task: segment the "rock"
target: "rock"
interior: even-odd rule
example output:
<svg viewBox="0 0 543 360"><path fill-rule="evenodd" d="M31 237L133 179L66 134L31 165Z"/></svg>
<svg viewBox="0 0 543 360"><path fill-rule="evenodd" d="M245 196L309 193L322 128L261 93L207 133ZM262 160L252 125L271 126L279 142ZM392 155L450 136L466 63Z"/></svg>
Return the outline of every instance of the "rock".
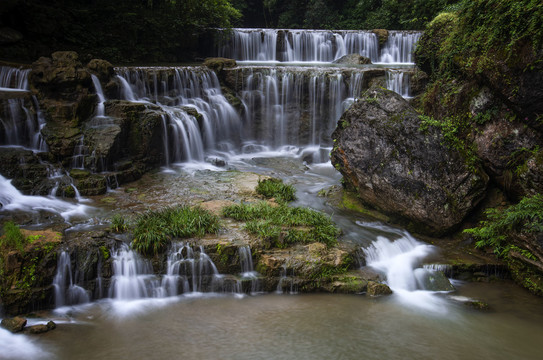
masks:
<svg viewBox="0 0 543 360"><path fill-rule="evenodd" d="M371 60L369 58L362 56L358 54L350 54L348 55L342 56L342 57L333 61L332 63L337 64L359 65L366 64L371 64Z"/></svg>
<svg viewBox="0 0 543 360"><path fill-rule="evenodd" d="M422 121L417 113L402 97L395 93L378 87L372 87L343 114L332 136L335 144L331 154L332 163L342 173L346 186L356 191L361 201L393 217L397 221L406 225L412 231L434 235L442 235L455 229L476 206L486 193L488 177L481 169L470 169L458 151L446 145L442 134L437 128L429 126L426 132L421 130Z"/></svg>
<svg viewBox="0 0 543 360"><path fill-rule="evenodd" d="M392 290L386 284L373 281L369 281L367 284L367 295L373 296L377 296L388 295L392 294Z"/></svg>
<svg viewBox="0 0 543 360"><path fill-rule="evenodd" d="M49 330L53 330L56 329L56 325L57 326L55 322L51 321L50 321L45 325L47 326Z"/></svg>
<svg viewBox="0 0 543 360"><path fill-rule="evenodd" d="M387 29L375 29L371 31L378 36L379 43L381 46L385 44L387 42L389 34Z"/></svg>
<svg viewBox="0 0 543 360"><path fill-rule="evenodd" d="M87 64L87 68L91 70L91 72L97 76L102 82L106 83L115 75L114 68L112 64L106 60L98 59L93 59Z"/></svg>
<svg viewBox="0 0 543 360"><path fill-rule="evenodd" d="M215 71L216 72L221 72L223 69L235 67L237 65L236 61L232 59L216 57L217 58L206 58L203 64L205 66Z"/></svg>
<svg viewBox="0 0 543 360"><path fill-rule="evenodd" d="M23 331L24 327L26 326L27 320L21 317L17 317L2 319L1 324L0 322L1 327L13 333L15 333Z"/></svg>
<svg viewBox="0 0 543 360"><path fill-rule="evenodd" d="M455 289L448 279L442 271L434 271L428 270L421 268L417 268L419 269L415 269L414 273L420 286L425 290L434 291L454 291Z"/></svg>
<svg viewBox="0 0 543 360"><path fill-rule="evenodd" d="M32 334L41 334L47 332L51 330L47 325L43 324L40 324L36 325L30 326L25 329L25 333Z"/></svg>
<svg viewBox="0 0 543 360"><path fill-rule="evenodd" d="M18 31L7 27L3 27L1 28L0 29L0 45L4 45L17 43L23 39L23 35Z"/></svg>
<svg viewBox="0 0 543 360"><path fill-rule="evenodd" d="M477 300L467 300L469 301L465 301L464 304L465 306L476 310L490 310L490 306L485 302Z"/></svg>

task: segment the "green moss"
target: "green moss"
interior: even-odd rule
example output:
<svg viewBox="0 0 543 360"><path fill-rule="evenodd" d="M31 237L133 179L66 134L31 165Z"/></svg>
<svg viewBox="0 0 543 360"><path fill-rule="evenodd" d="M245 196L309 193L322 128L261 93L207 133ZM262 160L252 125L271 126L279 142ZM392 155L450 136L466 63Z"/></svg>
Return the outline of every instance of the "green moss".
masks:
<svg viewBox="0 0 543 360"><path fill-rule="evenodd" d="M105 246L100 246L99 249L101 253L103 260L107 260L109 259L111 255L109 249Z"/></svg>
<svg viewBox="0 0 543 360"><path fill-rule="evenodd" d="M18 226L11 221L4 223L3 230L4 235L0 239L0 247L6 247L9 249L15 249L21 252L23 251L25 246L27 242Z"/></svg>
<svg viewBox="0 0 543 360"><path fill-rule="evenodd" d="M367 209L360 201L357 194L344 189L341 201L341 207L364 215L369 216L382 221L386 222L390 221L389 220L388 216L373 210Z"/></svg>

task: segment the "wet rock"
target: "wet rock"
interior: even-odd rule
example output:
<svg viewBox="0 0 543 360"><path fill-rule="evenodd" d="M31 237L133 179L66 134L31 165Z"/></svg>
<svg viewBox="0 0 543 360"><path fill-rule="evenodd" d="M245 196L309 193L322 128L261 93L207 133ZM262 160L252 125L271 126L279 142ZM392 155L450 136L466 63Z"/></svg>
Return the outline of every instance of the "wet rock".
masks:
<svg viewBox="0 0 543 360"><path fill-rule="evenodd" d="M477 310L490 310L490 305L485 302L478 300L470 300L472 299L465 301L464 304L467 307Z"/></svg>
<svg viewBox="0 0 543 360"><path fill-rule="evenodd" d="M232 59L216 57L217 58L209 58L205 59L203 65L215 71L216 72L221 72L223 69L235 67L237 65L236 61Z"/></svg>
<svg viewBox="0 0 543 360"><path fill-rule="evenodd" d="M439 236L455 229L474 208L485 195L488 177L481 169L470 169L458 151L447 147L440 131L434 127L428 127L427 131L421 130L422 121L417 113L402 97L395 93L378 87L372 87L345 112L332 136L335 144L331 154L332 163L342 174L347 187L356 191L361 201L393 217L395 221L402 222L412 231Z"/></svg>
<svg viewBox="0 0 543 360"><path fill-rule="evenodd" d="M39 324L37 325L30 326L26 328L25 329L25 333L36 335L34 334L40 334L45 333L51 330L47 325L43 324Z"/></svg>
<svg viewBox="0 0 543 360"><path fill-rule="evenodd" d="M367 295L373 296L377 296L388 295L392 294L392 290L386 284L373 281L369 281L367 285Z"/></svg>
<svg viewBox="0 0 543 360"><path fill-rule="evenodd" d="M333 61L334 64L341 64L354 65L371 64L371 60L369 58L362 56L358 54L350 54L340 57L340 58Z"/></svg>
<svg viewBox="0 0 543 360"><path fill-rule="evenodd" d="M98 77L100 81L106 83L115 75L114 68L112 64L106 60L100 59L93 59L87 64L87 68L89 68L93 74L94 74Z"/></svg>
<svg viewBox="0 0 543 360"><path fill-rule="evenodd" d="M48 323L46 325L49 330L53 330L56 329L57 326L55 322L51 321L48 321Z"/></svg>
<svg viewBox="0 0 543 360"><path fill-rule="evenodd" d="M1 324L0 322L1 327L13 333L15 333L23 331L24 327L26 326L27 320L21 317L12 317L14 318L10 318L2 319Z"/></svg>
<svg viewBox="0 0 543 360"><path fill-rule="evenodd" d="M414 270L414 273L417 278L420 285L424 290L435 291L454 291L455 289L448 279L442 271L432 271L420 268Z"/></svg>
<svg viewBox="0 0 543 360"><path fill-rule="evenodd" d="M379 43L381 46L385 44L387 42L389 34L387 29L375 29L371 31L378 37Z"/></svg>

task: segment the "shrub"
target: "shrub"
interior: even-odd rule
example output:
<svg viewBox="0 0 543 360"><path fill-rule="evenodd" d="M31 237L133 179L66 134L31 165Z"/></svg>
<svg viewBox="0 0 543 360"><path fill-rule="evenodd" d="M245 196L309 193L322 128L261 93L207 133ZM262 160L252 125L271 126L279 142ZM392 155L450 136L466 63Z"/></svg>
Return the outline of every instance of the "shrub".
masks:
<svg viewBox="0 0 543 360"><path fill-rule="evenodd" d="M295 192L296 192L295 188L291 185L285 185L281 179L272 178L268 178L270 179L259 180L256 188L255 189L258 194L262 195L267 198L275 198L279 202L290 202L296 200Z"/></svg>
<svg viewBox="0 0 543 360"><path fill-rule="evenodd" d="M137 219L134 231L132 246L135 250L143 254L149 255L156 254L165 250L173 238L184 238L198 236L203 236L209 233L217 233L220 227L219 221L218 217L203 209L197 207L193 208L186 206L178 206L155 211L149 211L143 214Z"/></svg>

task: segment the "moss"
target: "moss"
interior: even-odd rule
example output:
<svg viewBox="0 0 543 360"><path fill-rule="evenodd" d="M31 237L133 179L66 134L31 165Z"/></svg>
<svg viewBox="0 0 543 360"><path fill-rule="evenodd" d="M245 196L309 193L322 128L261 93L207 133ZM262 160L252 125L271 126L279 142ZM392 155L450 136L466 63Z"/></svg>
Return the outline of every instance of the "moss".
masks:
<svg viewBox="0 0 543 360"><path fill-rule="evenodd" d="M100 252L102 256L103 260L107 260L109 259L111 255L109 250L105 245L104 247L103 245L99 247Z"/></svg>
<svg viewBox="0 0 543 360"><path fill-rule="evenodd" d="M390 220L389 217L377 211L369 209L364 206L359 199L357 194L348 190L344 190L343 193L340 206L346 209L377 219L381 221L387 222Z"/></svg>

